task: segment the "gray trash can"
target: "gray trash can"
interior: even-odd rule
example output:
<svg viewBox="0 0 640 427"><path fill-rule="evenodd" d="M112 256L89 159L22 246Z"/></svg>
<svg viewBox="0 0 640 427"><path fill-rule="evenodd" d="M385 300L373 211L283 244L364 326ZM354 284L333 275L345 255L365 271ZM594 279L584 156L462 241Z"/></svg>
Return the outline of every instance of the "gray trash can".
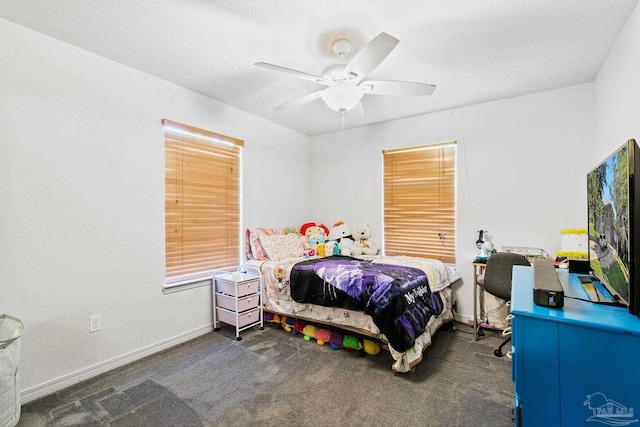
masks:
<svg viewBox="0 0 640 427"><path fill-rule="evenodd" d="M19 422L21 406L20 401L19 374L18 370L20 350L20 341L24 328L23 322L13 316L2 314L0 317L0 427L13 427Z"/></svg>

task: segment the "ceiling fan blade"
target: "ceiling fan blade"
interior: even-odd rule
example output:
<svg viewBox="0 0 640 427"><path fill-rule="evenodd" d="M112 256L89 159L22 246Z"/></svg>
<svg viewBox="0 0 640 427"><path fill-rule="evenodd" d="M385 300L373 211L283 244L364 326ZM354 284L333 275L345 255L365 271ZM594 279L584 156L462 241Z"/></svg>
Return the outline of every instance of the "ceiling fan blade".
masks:
<svg viewBox="0 0 640 427"><path fill-rule="evenodd" d="M400 41L389 34L382 32L363 47L345 67L344 72L348 79L356 83L360 81L376 68L391 52Z"/></svg>
<svg viewBox="0 0 640 427"><path fill-rule="evenodd" d="M258 62L253 65L263 68L269 69L275 71L280 72L300 78L318 83L325 85L330 86L334 84L334 82L323 77L300 71L295 70L280 66L272 64L262 62Z"/></svg>
<svg viewBox="0 0 640 427"><path fill-rule="evenodd" d="M288 102L284 104L278 106L273 109L275 110L281 110L299 106L310 102L316 99L320 98L321 91L317 91L312 93Z"/></svg>
<svg viewBox="0 0 640 427"><path fill-rule="evenodd" d="M359 85L363 90L365 94L401 96L422 96L431 95L437 86L423 83L400 81L386 81L364 81Z"/></svg>

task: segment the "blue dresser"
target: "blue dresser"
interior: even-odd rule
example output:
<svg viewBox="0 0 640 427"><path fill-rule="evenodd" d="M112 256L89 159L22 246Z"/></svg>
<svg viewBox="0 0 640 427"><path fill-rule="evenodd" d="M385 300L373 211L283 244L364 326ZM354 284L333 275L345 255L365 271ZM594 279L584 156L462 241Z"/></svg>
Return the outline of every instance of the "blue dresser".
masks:
<svg viewBox="0 0 640 427"><path fill-rule="evenodd" d="M564 270L557 271L565 292L564 307L559 309L538 306L533 303L533 267L515 266L513 272L512 299L511 305L512 323L512 378L514 382L515 426L607 426L640 425L640 318L630 314L623 308L599 305L573 298L589 299L577 276Z"/></svg>

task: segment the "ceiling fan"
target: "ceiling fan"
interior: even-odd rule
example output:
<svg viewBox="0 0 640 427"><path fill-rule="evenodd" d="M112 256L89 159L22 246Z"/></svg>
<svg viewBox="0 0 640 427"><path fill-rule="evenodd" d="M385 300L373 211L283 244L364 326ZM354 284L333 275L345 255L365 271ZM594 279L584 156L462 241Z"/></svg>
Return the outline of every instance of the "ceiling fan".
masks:
<svg viewBox="0 0 640 427"><path fill-rule="evenodd" d="M320 98L332 109L340 113L343 117L346 112L354 108L365 94L376 95L411 96L420 96L431 95L437 86L423 83L387 80L376 81L372 80L364 80L392 51L400 41L387 33L382 32L369 42L346 64L333 64L324 69L321 76L311 74L263 62L258 62L253 65L280 72L327 86L326 88L312 93L278 106L274 110L281 110L302 105ZM333 43L333 50L339 58L345 58L350 52L352 46L350 40L340 39Z"/></svg>

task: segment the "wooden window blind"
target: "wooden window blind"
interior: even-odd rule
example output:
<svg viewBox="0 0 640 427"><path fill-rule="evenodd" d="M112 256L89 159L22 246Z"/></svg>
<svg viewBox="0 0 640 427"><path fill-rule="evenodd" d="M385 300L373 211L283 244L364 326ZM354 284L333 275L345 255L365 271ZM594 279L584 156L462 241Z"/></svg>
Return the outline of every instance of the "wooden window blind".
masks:
<svg viewBox="0 0 640 427"><path fill-rule="evenodd" d="M167 120L163 120L165 143L165 224L166 246L166 276L168 284L210 276L215 269L238 266L240 259L240 233L239 229L240 207L240 158L243 141Z"/></svg>
<svg viewBox="0 0 640 427"><path fill-rule="evenodd" d="M455 141L446 143L389 150L383 150L384 184L384 250L386 255L395 255L418 256L438 259L444 262L455 263L455 164L456 146Z"/></svg>

